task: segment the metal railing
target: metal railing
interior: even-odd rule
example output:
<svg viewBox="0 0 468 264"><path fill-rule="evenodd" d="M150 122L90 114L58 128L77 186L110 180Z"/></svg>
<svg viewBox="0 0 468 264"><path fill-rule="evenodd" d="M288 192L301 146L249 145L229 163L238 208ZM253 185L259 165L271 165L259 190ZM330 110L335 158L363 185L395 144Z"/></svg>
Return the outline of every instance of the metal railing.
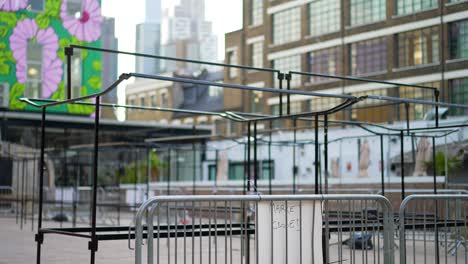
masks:
<svg viewBox="0 0 468 264"><path fill-rule="evenodd" d="M389 202L385 197L376 195L225 195L201 195L197 196L160 196L149 199L138 210L135 220L135 263L141 264L146 251L147 263L212 263L324 263L358 263L381 263L390 264L394 263L393 213ZM142 241L147 240L145 253Z"/></svg>
<svg viewBox="0 0 468 264"><path fill-rule="evenodd" d="M446 194L431 195L427 194L420 194L416 195L411 195L405 198L400 207L399 214L400 264L412 263L468 263L467 243L468 227L468 195Z"/></svg>

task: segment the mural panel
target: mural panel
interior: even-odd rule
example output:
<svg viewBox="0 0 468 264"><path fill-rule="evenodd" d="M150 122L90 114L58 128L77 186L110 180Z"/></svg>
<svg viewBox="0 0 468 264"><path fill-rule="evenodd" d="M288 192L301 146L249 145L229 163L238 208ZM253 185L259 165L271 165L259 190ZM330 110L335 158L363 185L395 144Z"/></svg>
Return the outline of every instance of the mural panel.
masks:
<svg viewBox="0 0 468 264"><path fill-rule="evenodd" d="M101 12L100 0L0 0L0 83L8 83L10 88L9 99L9 110L36 111L39 110L18 100L22 97L64 99L65 89L66 58L64 54L64 48L72 44L100 47L101 25L103 19ZM72 64L73 96L80 96L98 92L101 88L101 57L100 53L83 50L74 54ZM51 112L67 113L83 115L93 114L94 106L63 105L55 108L50 108Z"/></svg>

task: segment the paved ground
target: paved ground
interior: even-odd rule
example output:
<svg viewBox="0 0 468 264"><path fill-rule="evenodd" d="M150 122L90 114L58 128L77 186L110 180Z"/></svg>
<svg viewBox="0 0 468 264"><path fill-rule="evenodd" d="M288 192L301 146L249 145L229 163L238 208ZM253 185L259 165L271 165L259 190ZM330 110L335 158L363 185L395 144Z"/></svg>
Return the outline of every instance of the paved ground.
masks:
<svg viewBox="0 0 468 264"><path fill-rule="evenodd" d="M35 263L36 251L36 245L34 241L34 233L30 229L30 222L28 222L27 229L20 230L14 218L0 218L0 264L24 264ZM88 239L76 238L49 234L46 238L43 248L42 263L50 264L77 263L89 263L89 252L87 248ZM99 245L96 264L107 264L134 263L134 252L128 249L127 240L122 241L102 241ZM343 263L379 263L373 259L383 254L383 250L376 249L365 251L357 250L353 252L346 246L338 247L336 243L330 247L331 262L338 262L338 255L342 255ZM196 263L208 263L208 257L211 252L212 263L214 263L215 250L219 263L225 263L225 247L230 248L230 244L224 245L224 238L220 237L216 242L203 237L202 248L198 237L194 243L194 248L197 253L194 257ZM434 263L434 242L427 241L425 249L423 242L416 242L408 241L407 246L407 253L408 263ZM184 263L183 252L183 240L179 238L177 246L172 239L169 243L171 249L168 255L168 240L162 239L159 244L161 263L180 263ZM440 248L441 263L461 263L468 264L467 249L461 248L458 252L457 257L446 254L446 249L442 244ZM241 241L234 236L232 250L233 263L240 263L240 249ZM186 240L187 263L192 263L191 250L191 239ZM398 249L395 253L395 263L399 263ZM178 248L177 262L175 260L175 248ZM337 238L332 236L331 243L337 242ZM155 239L155 258L157 254L157 243ZM232 255L228 254L228 264ZM200 258L200 248L202 253Z"/></svg>
<svg viewBox="0 0 468 264"><path fill-rule="evenodd" d="M26 264L35 263L36 253L36 245L34 241L34 234L31 230L29 224L27 230L19 230L19 226L15 224L15 219L11 219L0 218L0 264ZM87 249L87 239L61 236L55 235L47 235L46 239L43 245L43 252L42 263L49 264L62 264L67 263L74 264L89 263L89 252ZM124 263L132 263L134 258L133 251L128 250L127 245L127 241L107 241L100 243L97 255L97 263L107 264L113 263L117 264Z"/></svg>

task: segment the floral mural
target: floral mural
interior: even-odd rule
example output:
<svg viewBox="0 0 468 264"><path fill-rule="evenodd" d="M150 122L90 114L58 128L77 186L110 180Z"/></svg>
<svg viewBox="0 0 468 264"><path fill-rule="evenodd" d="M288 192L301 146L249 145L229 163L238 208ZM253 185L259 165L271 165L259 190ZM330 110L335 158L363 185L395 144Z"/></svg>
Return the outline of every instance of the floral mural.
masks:
<svg viewBox="0 0 468 264"><path fill-rule="evenodd" d="M41 47L40 70L40 90L39 97L53 99L64 99L66 58L64 54L64 48L72 44L100 47L101 24L103 19L99 0L81 0L81 11L74 15L70 15L71 10L67 10L69 0L46 0L41 10L34 10L28 0L0 0L0 83L8 83L10 88L9 109L14 110L37 111L37 109L19 101L20 97L25 97L28 83L28 57L28 46L32 43ZM98 92L101 88L101 58L99 53L81 50L81 95L85 95ZM65 105L51 108L51 111L87 115L92 114L94 110L92 106ZM29 90L35 88L30 86Z"/></svg>

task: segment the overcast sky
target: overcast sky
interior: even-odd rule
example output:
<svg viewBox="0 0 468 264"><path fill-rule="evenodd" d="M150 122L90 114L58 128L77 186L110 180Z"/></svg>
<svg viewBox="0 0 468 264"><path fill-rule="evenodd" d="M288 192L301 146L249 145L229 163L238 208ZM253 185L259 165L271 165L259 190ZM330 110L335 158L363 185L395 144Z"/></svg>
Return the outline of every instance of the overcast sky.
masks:
<svg viewBox="0 0 468 264"><path fill-rule="evenodd" d="M116 18L115 30L118 40L119 50L126 51L135 51L135 29L137 24L143 22L144 18L144 6L145 0L133 0L129 1L117 0L102 0L102 12L104 16ZM242 26L242 0L205 0L206 11L205 13L207 21L211 21L213 25L213 31L218 37L218 60L224 59L224 34L233 31L240 29ZM134 57L121 55L119 57L118 74L129 72L134 72L135 64ZM125 84L118 86L118 104L125 104ZM171 5L178 4L180 0L162 0L163 6L163 10ZM117 115L119 120L123 121L125 117L123 109L119 109Z"/></svg>
<svg viewBox="0 0 468 264"><path fill-rule="evenodd" d="M102 0L102 12L104 16L112 17L116 18L116 33L119 43L119 49L126 51L135 51L135 30L136 24L143 22L144 18L144 0L133 0L129 1L115 0ZM228 32L240 29L242 26L242 0L205 0L206 10L206 20L213 22L213 31L218 37L218 59L224 59L224 34ZM121 56L119 59L119 72L130 72L134 70L134 59ZM163 9L171 5L178 4L179 0L162 0L163 5Z"/></svg>

